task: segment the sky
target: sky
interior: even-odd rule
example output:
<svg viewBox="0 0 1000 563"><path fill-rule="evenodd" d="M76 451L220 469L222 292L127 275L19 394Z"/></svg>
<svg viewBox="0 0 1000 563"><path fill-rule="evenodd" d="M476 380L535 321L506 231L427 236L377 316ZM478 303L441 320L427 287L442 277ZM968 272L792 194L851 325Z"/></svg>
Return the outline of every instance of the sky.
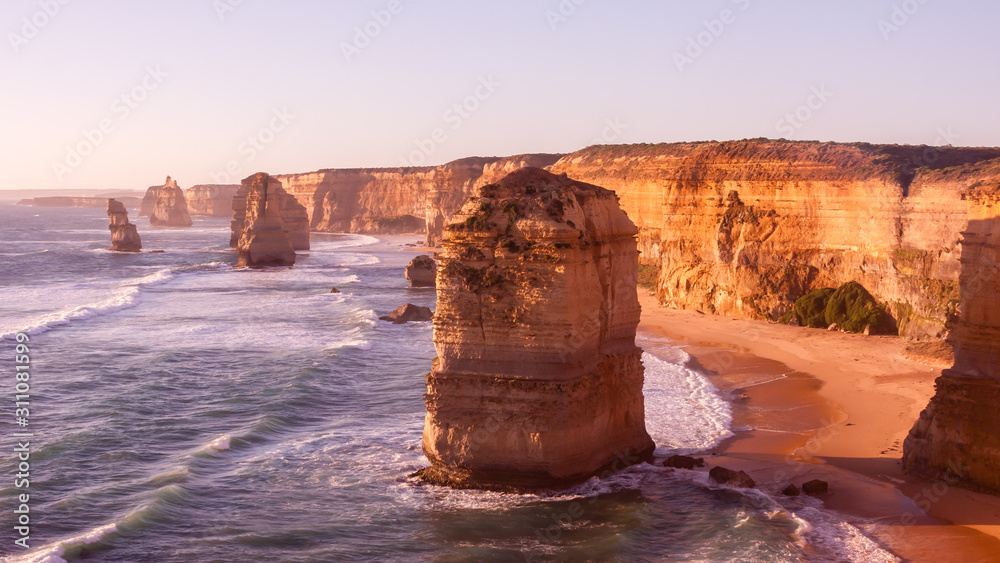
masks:
<svg viewBox="0 0 1000 563"><path fill-rule="evenodd" d="M5 0L0 7L3 132L0 142L5 189L145 189L171 175L182 187L210 183L235 183L257 171L279 174L335 168L442 164L462 157L571 152L593 144L722 140L762 137L829 141L978 146L1000 146L1000 33L1000 4L983 0L663 0L659 1L561 0L376 0L372 1L270 0Z"/></svg>

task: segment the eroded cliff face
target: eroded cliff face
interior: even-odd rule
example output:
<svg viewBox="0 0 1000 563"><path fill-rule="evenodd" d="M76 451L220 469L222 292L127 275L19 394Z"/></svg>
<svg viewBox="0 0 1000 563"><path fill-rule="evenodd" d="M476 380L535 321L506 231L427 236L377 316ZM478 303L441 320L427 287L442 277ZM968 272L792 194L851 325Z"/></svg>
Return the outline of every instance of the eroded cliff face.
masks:
<svg viewBox="0 0 1000 563"><path fill-rule="evenodd" d="M233 210L233 198L241 186L237 185L198 185L190 187L186 192L186 200L190 215L197 215L219 217L231 217Z"/></svg>
<svg viewBox="0 0 1000 563"><path fill-rule="evenodd" d="M435 167L324 170L310 173L278 176L287 192L292 195L306 208L310 228L315 231L383 234L432 232L432 242L436 242L447 218L461 207L476 187L498 180L508 172L524 166L544 166L556 161L557 155L528 155L505 158L469 158Z"/></svg>
<svg viewBox="0 0 1000 563"><path fill-rule="evenodd" d="M292 196L285 191L277 178L268 176L272 183L277 182L277 186L271 186L267 193L281 217L283 228L287 231L290 242L294 250L310 250L310 233L307 210ZM231 233L230 246L237 249L247 224L248 198L254 182L244 181L240 188L231 199L230 203L233 216L231 223ZM253 175L250 179L257 177Z"/></svg>
<svg viewBox="0 0 1000 563"><path fill-rule="evenodd" d="M188 210L184 193L175 181L168 176L165 185L154 191L152 187L146 194L155 193L156 197L152 210L149 214L150 225L161 227L190 227L192 223Z"/></svg>
<svg viewBox="0 0 1000 563"><path fill-rule="evenodd" d="M111 243L110 250L122 252L140 252L142 247L141 240L137 231L137 226L129 222L127 210L123 203L114 199L108 199L106 208L109 219L109 230L111 234Z"/></svg>
<svg viewBox="0 0 1000 563"><path fill-rule="evenodd" d="M639 459L651 453L654 446L644 427L641 351L633 342L638 321L636 228L620 208L613 192L527 167L479 190L446 227L437 280L438 298L434 322L434 341L438 357L427 379L427 411L422 448L433 465L421 473L424 479L449 486L508 489L544 487L584 480L617 459Z"/></svg>
<svg viewBox="0 0 1000 563"><path fill-rule="evenodd" d="M958 295L959 235L969 220L965 195L970 182L936 175L933 169L964 165L1000 157L1000 149L936 148L758 140L752 141L592 147L563 158L549 170L615 190L630 218L638 227L642 263L660 267L656 295L665 306L758 319L775 319L789 310L796 299L815 289L858 281L889 307L903 335L943 337L954 314Z"/></svg>
<svg viewBox="0 0 1000 563"><path fill-rule="evenodd" d="M238 267L258 268L276 266L292 266L295 262L295 254L288 231L283 222L282 217L284 211L281 182L264 173L259 173L243 180L240 192L245 195L240 199L244 202L244 222L237 245L238 255Z"/></svg>
<svg viewBox="0 0 1000 563"><path fill-rule="evenodd" d="M949 336L955 355L954 367L943 372L936 383L936 393L904 442L904 469L932 478L941 478L1000 494L1000 347L1000 211L1000 163L993 168L993 177L958 171L936 175L934 179L964 183L972 180L976 185L965 192L969 208L969 224L962 234L960 288L960 320Z"/></svg>

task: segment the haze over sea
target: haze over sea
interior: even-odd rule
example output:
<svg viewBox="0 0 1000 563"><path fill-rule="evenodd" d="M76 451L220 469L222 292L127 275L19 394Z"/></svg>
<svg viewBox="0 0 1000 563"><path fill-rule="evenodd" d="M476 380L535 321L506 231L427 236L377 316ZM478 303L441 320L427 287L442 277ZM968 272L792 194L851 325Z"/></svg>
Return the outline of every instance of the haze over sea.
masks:
<svg viewBox="0 0 1000 563"><path fill-rule="evenodd" d="M725 561L893 561L865 535L874 524L844 521L809 498L776 499L754 490L737 490L708 483L703 474L641 464L553 495L517 495L452 490L415 483L407 475L428 464L421 451L424 379L434 357L430 322L396 326L376 319L406 302L434 308L434 289L410 289L402 274L418 236L376 237L313 233L312 250L300 255L294 269L234 270L227 219L196 217L191 229L154 229L138 218L145 250L163 249L165 254L110 253L104 209L31 208L0 201L0 239L7 243L0 257L0 333L7 358L18 330L29 333L32 363L31 553L7 556L9 561ZM647 427L661 454L709 450L730 433L731 408L706 377L685 367L686 353L668 342L645 338ZM5 478L0 493L4 513L11 511L18 491ZM14 475L17 460L4 449L0 474ZM13 531L1 530L2 550L13 546Z"/></svg>

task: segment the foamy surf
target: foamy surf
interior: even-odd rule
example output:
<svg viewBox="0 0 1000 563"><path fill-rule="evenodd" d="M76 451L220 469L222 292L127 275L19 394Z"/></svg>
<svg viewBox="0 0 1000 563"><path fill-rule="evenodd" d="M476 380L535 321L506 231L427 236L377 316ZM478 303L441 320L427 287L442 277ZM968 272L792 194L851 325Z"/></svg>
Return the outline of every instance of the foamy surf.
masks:
<svg viewBox="0 0 1000 563"><path fill-rule="evenodd" d="M732 415L731 406L721 395L707 377L681 363L668 362L650 353L644 353L642 359L645 369L644 393L647 430L657 446L657 454L688 453L710 449L731 435ZM691 359L684 351L676 350L683 360Z"/></svg>
<svg viewBox="0 0 1000 563"><path fill-rule="evenodd" d="M117 531L117 523L111 523L91 530L76 536L58 541L43 547L37 551L10 560L14 563L68 563L63 557L72 548L96 543Z"/></svg>

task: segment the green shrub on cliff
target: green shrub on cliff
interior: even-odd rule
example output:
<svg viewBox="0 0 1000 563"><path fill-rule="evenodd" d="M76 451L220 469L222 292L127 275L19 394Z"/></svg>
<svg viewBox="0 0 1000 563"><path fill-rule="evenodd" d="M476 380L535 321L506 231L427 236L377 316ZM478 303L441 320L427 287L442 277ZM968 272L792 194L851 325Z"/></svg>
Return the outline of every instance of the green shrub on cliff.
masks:
<svg viewBox="0 0 1000 563"><path fill-rule="evenodd" d="M856 282L848 282L840 287L830 298L825 310L825 319L828 325L836 323L838 327L847 332L862 332L869 325L873 334L891 332L892 322L885 310L865 288Z"/></svg>
<svg viewBox="0 0 1000 563"><path fill-rule="evenodd" d="M894 333L894 328L892 319L885 310L865 288L856 282L847 282L837 289L823 288L815 291L797 300L792 310L778 321L788 325L793 319L797 319L800 325L815 328L826 328L835 323L842 331L858 333L863 332L870 325L872 334Z"/></svg>
<svg viewBox="0 0 1000 563"><path fill-rule="evenodd" d="M650 290L655 290L660 270L659 266L639 264L638 269L638 286Z"/></svg>
<svg viewBox="0 0 1000 563"><path fill-rule="evenodd" d="M800 325L815 328L827 328L830 324L825 322L825 311L830 298L836 291L831 288L822 288L806 295L797 300L792 311L780 320L787 325L792 319L797 317Z"/></svg>

